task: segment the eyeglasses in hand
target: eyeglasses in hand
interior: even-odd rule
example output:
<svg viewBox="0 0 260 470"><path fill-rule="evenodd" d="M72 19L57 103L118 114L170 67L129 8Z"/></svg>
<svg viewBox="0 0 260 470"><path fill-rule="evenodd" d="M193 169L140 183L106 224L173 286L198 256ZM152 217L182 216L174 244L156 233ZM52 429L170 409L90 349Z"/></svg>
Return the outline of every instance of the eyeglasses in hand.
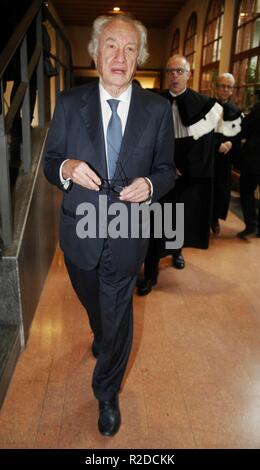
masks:
<svg viewBox="0 0 260 470"><path fill-rule="evenodd" d="M118 178L108 179L101 177L101 181L100 190L103 190L108 192L112 192L117 195L121 194L120 193L124 188L126 186L129 184L130 180L131 179L127 178L122 165L121 162L117 162L117 164L116 164L119 169L119 176Z"/></svg>

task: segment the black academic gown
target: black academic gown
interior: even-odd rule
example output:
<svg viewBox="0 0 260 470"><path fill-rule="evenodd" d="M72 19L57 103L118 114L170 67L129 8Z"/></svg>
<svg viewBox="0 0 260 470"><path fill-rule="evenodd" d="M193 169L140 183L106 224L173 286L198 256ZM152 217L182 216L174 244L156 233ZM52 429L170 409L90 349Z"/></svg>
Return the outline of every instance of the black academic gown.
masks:
<svg viewBox="0 0 260 470"><path fill-rule="evenodd" d="M240 109L232 102L220 103L223 108L223 117L219 122L215 134L216 143L214 169L214 197L212 219L212 223L216 222L220 218L225 220L227 216L230 200L232 163L237 160L239 152L241 125L243 116ZM227 141L232 141L232 149L226 154L220 153L218 150L221 144Z"/></svg>
<svg viewBox="0 0 260 470"><path fill-rule="evenodd" d="M222 110L220 106L215 99L204 96L188 88L185 92L175 98L180 116L183 125L188 128L189 137L179 138L175 138L175 152L174 156L176 167L182 175L177 179L175 186L167 196L167 201L173 203L173 209L176 203L184 203L184 247L192 247L205 249L208 248L209 242L212 206L215 140L214 133L214 129L220 117ZM168 250L165 250L165 240L164 238L161 249L161 256L166 256L172 253ZM168 91L161 94L172 103L173 99L172 95ZM173 221L175 221L175 214L173 214Z"/></svg>

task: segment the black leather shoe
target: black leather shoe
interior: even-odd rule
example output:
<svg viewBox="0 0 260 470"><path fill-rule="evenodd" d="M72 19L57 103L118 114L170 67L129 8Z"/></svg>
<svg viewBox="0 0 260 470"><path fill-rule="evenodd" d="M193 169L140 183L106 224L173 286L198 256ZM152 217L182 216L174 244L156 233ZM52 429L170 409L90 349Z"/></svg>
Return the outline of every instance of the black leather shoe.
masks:
<svg viewBox="0 0 260 470"><path fill-rule="evenodd" d="M173 256L172 261L172 265L177 269L184 269L185 265L185 261L182 255L183 254L179 254L175 256Z"/></svg>
<svg viewBox="0 0 260 470"><path fill-rule="evenodd" d="M245 240L247 240L249 237L256 236L256 231L252 229L253 230L245 229L244 230L238 233L237 236L239 238Z"/></svg>
<svg viewBox="0 0 260 470"><path fill-rule="evenodd" d="M149 294L152 289L152 287L156 285L157 283L157 279L155 280L151 280L141 279L143 280L139 282L137 290L137 295L140 296L144 296Z"/></svg>
<svg viewBox="0 0 260 470"><path fill-rule="evenodd" d="M115 435L118 431L121 423L121 418L118 401L118 397L116 397L112 400L108 401L99 401L99 414L98 427L101 434L105 436L111 436Z"/></svg>
<svg viewBox="0 0 260 470"><path fill-rule="evenodd" d="M98 340L94 339L91 347L92 352L93 356L97 359L99 355L101 346L101 341L96 341Z"/></svg>

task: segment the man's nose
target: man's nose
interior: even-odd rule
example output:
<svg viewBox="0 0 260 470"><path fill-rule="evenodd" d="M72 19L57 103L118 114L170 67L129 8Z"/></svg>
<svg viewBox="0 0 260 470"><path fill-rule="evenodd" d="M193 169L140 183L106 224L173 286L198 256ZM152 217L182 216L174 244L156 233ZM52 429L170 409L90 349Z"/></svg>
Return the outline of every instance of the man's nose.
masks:
<svg viewBox="0 0 260 470"><path fill-rule="evenodd" d="M119 48L117 52L117 60L121 62L124 62L125 60L125 52L123 48Z"/></svg>

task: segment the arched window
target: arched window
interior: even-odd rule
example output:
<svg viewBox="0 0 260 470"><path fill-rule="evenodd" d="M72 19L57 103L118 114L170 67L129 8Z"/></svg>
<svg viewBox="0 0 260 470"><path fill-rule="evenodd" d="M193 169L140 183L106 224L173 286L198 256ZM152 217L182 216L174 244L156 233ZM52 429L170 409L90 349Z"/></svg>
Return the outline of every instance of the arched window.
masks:
<svg viewBox="0 0 260 470"><path fill-rule="evenodd" d="M171 50L171 56L179 53L180 43L180 33L179 29L176 29L173 35Z"/></svg>
<svg viewBox="0 0 260 470"><path fill-rule="evenodd" d="M200 91L211 96L212 93L212 82L215 82L216 77L218 74L221 50L223 26L224 6L224 0L211 0L209 4L205 25L203 41L202 62Z"/></svg>
<svg viewBox="0 0 260 470"><path fill-rule="evenodd" d="M234 32L234 50L232 64L233 62L233 71L236 81L236 86L234 94L234 98L240 108L247 110L253 105L256 99L255 94L256 89L260 89L260 61L259 57L260 53L260 0L243 0L239 2L237 17L237 27Z"/></svg>
<svg viewBox="0 0 260 470"><path fill-rule="evenodd" d="M189 85L192 89L193 79L193 75L195 64L196 45L197 37L197 16L195 12L193 12L190 17L188 23L185 36L184 43L184 55L187 59L190 64L191 68L191 76L189 81Z"/></svg>

